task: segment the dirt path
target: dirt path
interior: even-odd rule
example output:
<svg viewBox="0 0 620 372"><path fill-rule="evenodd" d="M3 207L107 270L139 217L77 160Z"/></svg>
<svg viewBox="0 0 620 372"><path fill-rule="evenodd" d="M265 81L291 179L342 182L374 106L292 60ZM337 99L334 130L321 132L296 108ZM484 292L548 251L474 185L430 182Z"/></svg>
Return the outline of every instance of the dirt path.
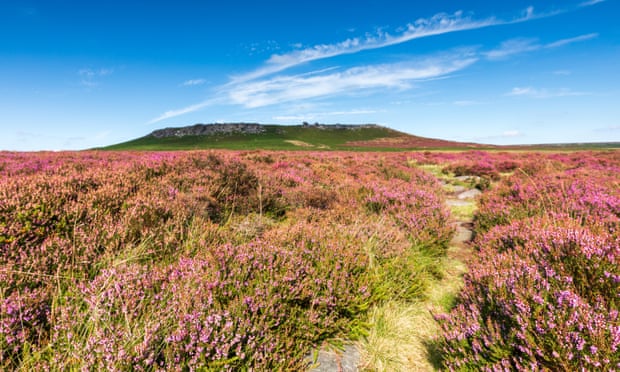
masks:
<svg viewBox="0 0 620 372"><path fill-rule="evenodd" d="M475 209L475 198L480 192L472 192L476 189L470 189L457 194L453 194L446 200L446 204L453 212L454 224L456 232L452 239L447 253L448 257L465 263L471 255L471 249L468 243L473 239L473 209ZM460 208L471 212L469 213L454 213Z"/></svg>

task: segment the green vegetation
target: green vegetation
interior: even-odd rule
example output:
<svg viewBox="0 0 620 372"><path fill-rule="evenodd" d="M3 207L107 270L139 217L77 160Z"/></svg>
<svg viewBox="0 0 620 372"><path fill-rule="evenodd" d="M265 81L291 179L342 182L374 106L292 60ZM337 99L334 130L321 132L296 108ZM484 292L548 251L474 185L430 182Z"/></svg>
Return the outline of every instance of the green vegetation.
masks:
<svg viewBox="0 0 620 372"><path fill-rule="evenodd" d="M232 150L318 150L371 151L409 151L414 150L437 151L451 151L478 150L519 152L526 151L570 151L616 149L620 148L620 143L599 143L511 146L501 147L489 145L478 145L419 137L396 131L386 127L376 126L363 126L353 129L347 129L325 125L273 125L262 125L265 131L261 133L222 133L206 135L192 135L161 137L150 135L125 142L101 148L103 150L172 151L179 150L227 149Z"/></svg>
<svg viewBox="0 0 620 372"><path fill-rule="evenodd" d="M376 139L402 136L402 133L383 127L348 129L333 129L317 128L313 126L295 126L265 125L266 132L258 134L220 134L205 136L190 136L158 138L147 136L126 142L106 147L105 150L183 150L216 149L250 150L259 149L284 150L368 150L368 148L346 146L346 143L352 141L367 141ZM374 149L388 151L392 149L386 147Z"/></svg>

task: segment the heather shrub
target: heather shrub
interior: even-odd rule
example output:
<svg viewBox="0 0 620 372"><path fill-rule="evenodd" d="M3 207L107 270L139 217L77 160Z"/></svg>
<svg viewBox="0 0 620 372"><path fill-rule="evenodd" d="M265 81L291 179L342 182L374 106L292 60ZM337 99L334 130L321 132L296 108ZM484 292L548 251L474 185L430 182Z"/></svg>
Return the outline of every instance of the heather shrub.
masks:
<svg viewBox="0 0 620 372"><path fill-rule="evenodd" d="M319 209L329 209L332 204L337 201L338 196L337 193L332 190L328 190L324 188L315 187L303 193L303 205L306 206Z"/></svg>
<svg viewBox="0 0 620 372"><path fill-rule="evenodd" d="M618 300L620 284L620 272L617 260L620 254L619 241L609 236L594 235L585 228L574 226L555 226L538 221L533 228L532 221L519 221L512 225L492 229L487 235L480 251L480 258L471 265L464 290L455 309L448 316L440 317L445 337L446 364L451 369L467 369L590 370L619 366L620 322L618 315Z"/></svg>
<svg viewBox="0 0 620 372"><path fill-rule="evenodd" d="M3 370L19 364L19 356L28 345L37 345L40 340L48 337L50 305L49 300L50 296L49 291L43 288L32 289L24 288L7 294L4 288L0 288L0 366Z"/></svg>
<svg viewBox="0 0 620 372"><path fill-rule="evenodd" d="M617 187L614 183L614 177L606 173L573 174L562 172L551 174L541 174L535 177L525 174L519 174L503 181L495 187L494 192L485 194L480 198L478 211L474 217L476 224L476 233L480 234L485 232L495 225L508 224L513 220L552 214L568 214L570 218L577 220L586 225L592 221L604 221L612 226L620 222L620 198Z"/></svg>
<svg viewBox="0 0 620 372"><path fill-rule="evenodd" d="M620 277L618 262L620 255L620 239L618 234L620 223L617 171L618 159L602 159L602 164L585 156L566 159L526 163L509 178L505 179L481 197L475 220L477 255L465 277L465 286L454 309L448 314L437 316L443 328L445 366L451 370L614 370L620 368L620 321L619 317Z"/></svg>
<svg viewBox="0 0 620 372"><path fill-rule="evenodd" d="M418 188L410 183L392 179L389 186L378 184L370 184L370 190L362 189L359 194L365 195L364 200L365 209L370 213L381 214L389 216L406 231L414 244L427 244L440 250L441 255L446 247L452 235L452 230L449 224L449 213L443 205L443 201L438 194L423 188Z"/></svg>
<svg viewBox="0 0 620 372"><path fill-rule="evenodd" d="M498 161L495 165L495 167L494 167L496 171L502 173L506 173L514 171L519 168L520 164L519 162L512 160L504 160L502 161Z"/></svg>
<svg viewBox="0 0 620 372"><path fill-rule="evenodd" d="M363 316L370 304L395 298L407 301L422 298L429 279L438 275L437 265L452 232L436 179L408 165L405 156L397 155L306 153L221 152L155 153L114 153L0 154L5 165L0 171L0 302L1 369L103 370L299 370L309 349L331 339L354 338L364 334ZM374 196L387 206L385 210L369 211L365 205Z"/></svg>
<svg viewBox="0 0 620 372"><path fill-rule="evenodd" d="M310 346L327 337L349 333L351 320L363 309L370 296L359 275L364 269L343 255L349 254L340 247L331 246L329 242L300 241L296 246L278 247L257 241L246 245L206 247L201 258L184 258L164 268L130 265L105 270L87 285L82 287L74 305L60 315L55 330L53 347L70 346L74 353L56 362L62 365L76 358L80 365L97 369L126 369L130 367L177 369L202 367L231 370L250 368L259 369L298 368ZM88 332L79 339L80 330ZM78 343L69 341L76 336Z"/></svg>
<svg viewBox="0 0 620 372"><path fill-rule="evenodd" d="M468 163L458 163L450 164L444 167L441 171L445 174L451 173L455 176L477 176L482 178L486 178L497 181L500 177L498 171L492 163L481 161L476 162Z"/></svg>

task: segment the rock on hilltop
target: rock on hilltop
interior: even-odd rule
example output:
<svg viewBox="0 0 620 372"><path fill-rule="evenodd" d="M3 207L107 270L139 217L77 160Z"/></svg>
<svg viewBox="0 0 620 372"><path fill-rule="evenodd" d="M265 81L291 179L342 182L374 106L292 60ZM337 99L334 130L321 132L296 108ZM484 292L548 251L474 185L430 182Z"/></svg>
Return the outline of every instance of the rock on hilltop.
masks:
<svg viewBox="0 0 620 372"><path fill-rule="evenodd" d="M266 130L262 125L255 123L228 123L224 124L196 124L192 126L166 128L153 131L149 136L157 138L194 136L202 136L220 134L231 134L235 133L248 134L257 134L262 133Z"/></svg>
<svg viewBox="0 0 620 372"><path fill-rule="evenodd" d="M260 134L266 132L266 126L256 123L223 123L219 124L196 124L192 126L180 127L173 127L156 130L151 133L148 137L161 138L195 136L205 136L223 134ZM349 125L347 124L321 124L317 123L313 124L304 123L302 127L307 128L345 130L355 130L365 128L376 128L380 126L374 124Z"/></svg>

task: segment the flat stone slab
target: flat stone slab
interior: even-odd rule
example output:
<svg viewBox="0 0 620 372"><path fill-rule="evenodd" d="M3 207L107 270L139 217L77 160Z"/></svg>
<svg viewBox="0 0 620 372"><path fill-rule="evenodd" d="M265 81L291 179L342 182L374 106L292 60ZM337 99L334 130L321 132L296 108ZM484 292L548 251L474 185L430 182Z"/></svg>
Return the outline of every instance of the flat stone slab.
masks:
<svg viewBox="0 0 620 372"><path fill-rule="evenodd" d="M454 194L458 194L463 192L467 190L467 187L460 185L455 185L451 187L451 192Z"/></svg>
<svg viewBox="0 0 620 372"><path fill-rule="evenodd" d="M360 353L356 346L352 345L345 345L344 350L340 351L330 350L320 350L316 362L312 361L312 357L307 358L312 368L308 370L311 372L355 372L359 371L358 365L359 365L361 357Z"/></svg>
<svg viewBox="0 0 620 372"><path fill-rule="evenodd" d="M456 232L451 241L451 245L458 245L466 243L472 241L473 233L471 223L467 222L455 222Z"/></svg>
<svg viewBox="0 0 620 372"><path fill-rule="evenodd" d="M458 194L457 198L461 200L468 199L473 199L482 193L481 192L481 191L477 189L471 189Z"/></svg>
<svg viewBox="0 0 620 372"><path fill-rule="evenodd" d="M470 201L464 200L450 199L446 201L446 204L449 206L468 206L472 204L472 202Z"/></svg>

